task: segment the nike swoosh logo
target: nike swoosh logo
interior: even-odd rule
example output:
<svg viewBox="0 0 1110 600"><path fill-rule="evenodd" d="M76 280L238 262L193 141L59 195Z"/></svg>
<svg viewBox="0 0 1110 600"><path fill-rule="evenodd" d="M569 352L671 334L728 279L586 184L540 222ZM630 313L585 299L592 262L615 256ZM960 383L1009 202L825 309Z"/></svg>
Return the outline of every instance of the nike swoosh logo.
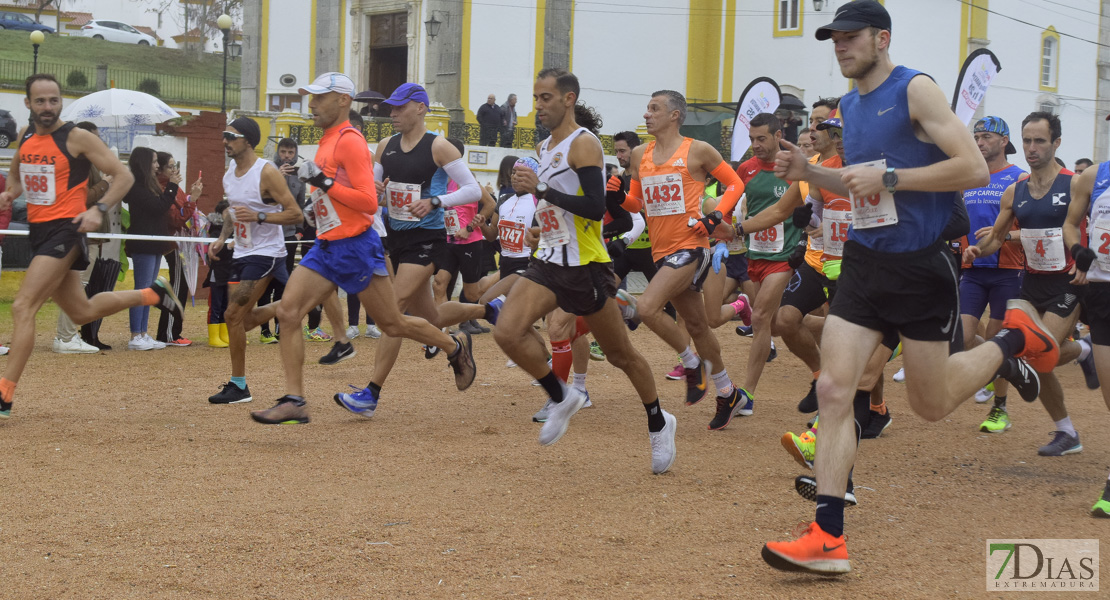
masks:
<svg viewBox="0 0 1110 600"><path fill-rule="evenodd" d="M1110 183L1110 180L1100 180L1102 181L1097 181L1096 184L1098 186L1102 186L1108 184L1106 183Z"/></svg>
<svg viewBox="0 0 1110 600"><path fill-rule="evenodd" d="M1029 329L1041 340L1045 347L1041 352L1051 352L1053 346L1052 342L1041 333L1035 329Z"/></svg>
<svg viewBox="0 0 1110 600"><path fill-rule="evenodd" d="M831 552L843 546L845 544L843 543L842 543L832 547L831 548L824 544L822 545L823 547L823 551L826 552Z"/></svg>
<svg viewBox="0 0 1110 600"><path fill-rule="evenodd" d="M897 107L893 106L886 109L878 111L878 116L881 116Z"/></svg>

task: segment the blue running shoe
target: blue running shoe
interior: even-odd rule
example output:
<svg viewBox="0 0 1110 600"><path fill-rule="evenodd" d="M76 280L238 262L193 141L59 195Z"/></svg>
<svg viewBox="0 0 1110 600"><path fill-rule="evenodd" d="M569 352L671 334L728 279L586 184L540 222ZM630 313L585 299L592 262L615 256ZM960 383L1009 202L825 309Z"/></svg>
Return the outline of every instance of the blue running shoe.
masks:
<svg viewBox="0 0 1110 600"><path fill-rule="evenodd" d="M506 297L505 295L500 295L486 304L486 316L485 320L495 326Z"/></svg>
<svg viewBox="0 0 1110 600"><path fill-rule="evenodd" d="M357 415L367 418L371 418L375 412L378 402L378 392L376 392L369 387L363 388L359 388L353 385L349 385L354 391L350 393L339 393L334 396L335 403L340 406Z"/></svg>
<svg viewBox="0 0 1110 600"><path fill-rule="evenodd" d="M740 416L752 416L754 413L754 397L742 388L737 388L740 394L740 400L734 414Z"/></svg>

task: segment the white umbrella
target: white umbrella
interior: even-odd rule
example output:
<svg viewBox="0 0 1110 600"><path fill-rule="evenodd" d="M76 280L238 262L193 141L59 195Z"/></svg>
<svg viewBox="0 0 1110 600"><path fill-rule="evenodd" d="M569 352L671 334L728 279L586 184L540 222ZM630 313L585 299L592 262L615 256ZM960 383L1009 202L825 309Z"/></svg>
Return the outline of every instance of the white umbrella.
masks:
<svg viewBox="0 0 1110 600"><path fill-rule="evenodd" d="M89 121L100 127L124 127L159 123L179 117L178 113L156 97L139 91L112 88L89 94L68 104L61 113L61 119L67 121Z"/></svg>

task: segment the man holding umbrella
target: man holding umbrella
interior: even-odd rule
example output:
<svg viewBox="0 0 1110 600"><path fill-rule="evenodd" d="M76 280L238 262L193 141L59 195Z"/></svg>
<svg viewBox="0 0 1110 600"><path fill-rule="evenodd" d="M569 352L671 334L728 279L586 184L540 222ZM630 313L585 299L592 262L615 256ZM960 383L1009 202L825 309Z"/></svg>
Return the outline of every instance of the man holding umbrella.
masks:
<svg viewBox="0 0 1110 600"><path fill-rule="evenodd" d="M16 197L26 194L32 259L12 306L14 328L10 357L0 384L0 418L10 417L15 388L30 356L34 343L35 316L45 301L50 297L77 323L82 324L134 306L155 306L181 319L182 307L166 280L159 277L149 289L100 293L88 299L78 275L88 266L86 232L98 230L104 215L121 200L134 181L130 172L97 136L59 119L62 105L60 86L51 74L37 74L27 78L25 104L30 111L32 124L22 135L18 153L13 157L8 188L0 194L0 211L8 207ZM113 179L99 203L86 209L87 183L90 164Z"/></svg>

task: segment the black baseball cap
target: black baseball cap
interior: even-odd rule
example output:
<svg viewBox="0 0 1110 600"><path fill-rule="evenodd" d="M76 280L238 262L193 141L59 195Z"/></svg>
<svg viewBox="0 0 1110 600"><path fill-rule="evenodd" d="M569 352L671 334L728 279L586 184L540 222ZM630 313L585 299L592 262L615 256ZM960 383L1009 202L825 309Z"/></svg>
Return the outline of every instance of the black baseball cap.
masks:
<svg viewBox="0 0 1110 600"><path fill-rule="evenodd" d="M832 31L855 31L870 27L876 27L882 30L891 31L891 21L890 16L884 6L875 0L854 0L843 5L837 10L833 21L826 25L817 29L815 35L816 39L822 41L830 39Z"/></svg>

